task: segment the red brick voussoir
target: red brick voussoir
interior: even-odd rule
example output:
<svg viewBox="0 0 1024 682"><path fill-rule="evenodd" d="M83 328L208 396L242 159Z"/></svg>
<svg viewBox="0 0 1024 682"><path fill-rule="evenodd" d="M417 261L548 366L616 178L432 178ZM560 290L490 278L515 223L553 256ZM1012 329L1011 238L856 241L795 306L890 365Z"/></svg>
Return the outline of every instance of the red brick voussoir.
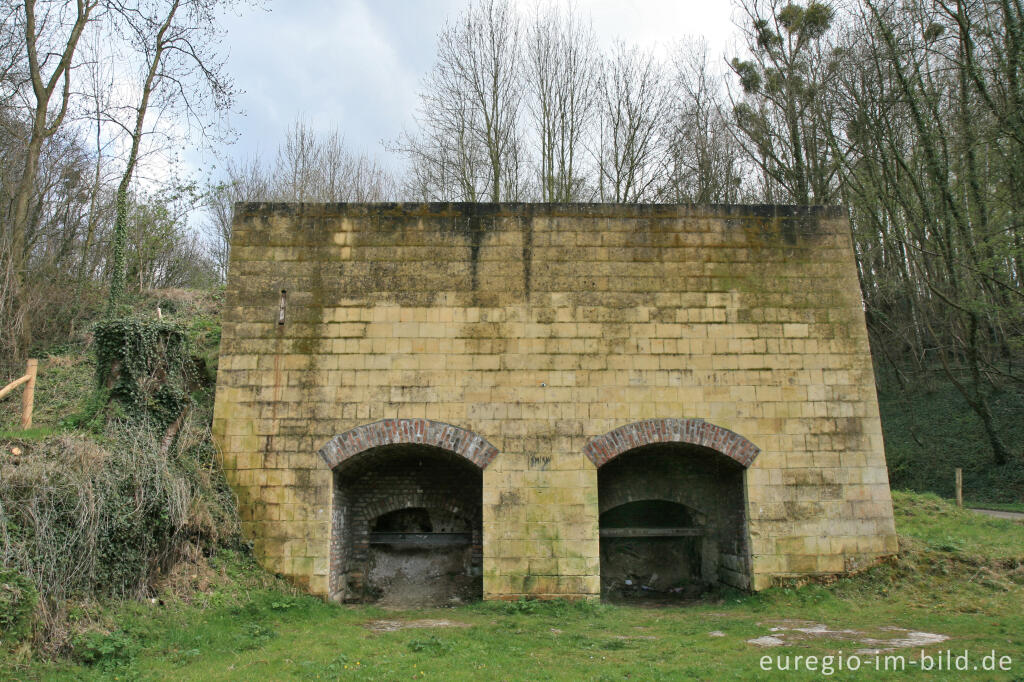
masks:
<svg viewBox="0 0 1024 682"><path fill-rule="evenodd" d="M335 436L318 451L330 468L334 468L351 457L372 448L396 444L422 444L437 447L464 457L482 470L491 462L499 451L479 434L445 423L424 419L387 419L356 427Z"/></svg>
<svg viewBox="0 0 1024 682"><path fill-rule="evenodd" d="M640 421L619 427L603 435L593 438L584 448L585 455L598 467L626 452L642 446L660 443L682 443L710 448L729 457L745 467L749 467L761 450L745 438L734 432L699 419L684 419L666 418Z"/></svg>

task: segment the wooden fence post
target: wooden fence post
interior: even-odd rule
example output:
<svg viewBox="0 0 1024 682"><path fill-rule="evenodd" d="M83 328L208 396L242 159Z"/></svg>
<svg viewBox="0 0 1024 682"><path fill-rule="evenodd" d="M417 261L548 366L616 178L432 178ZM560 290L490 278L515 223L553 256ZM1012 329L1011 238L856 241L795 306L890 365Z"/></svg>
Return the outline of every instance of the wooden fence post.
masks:
<svg viewBox="0 0 1024 682"><path fill-rule="evenodd" d="M958 507L963 507L962 482L962 468L955 468L955 481L956 503Z"/></svg>
<svg viewBox="0 0 1024 682"><path fill-rule="evenodd" d="M25 430L30 428L32 423L32 414L34 402L34 389L36 381L38 361L37 359L29 359L27 362L27 376L29 377L22 396L22 409L21 428Z"/></svg>

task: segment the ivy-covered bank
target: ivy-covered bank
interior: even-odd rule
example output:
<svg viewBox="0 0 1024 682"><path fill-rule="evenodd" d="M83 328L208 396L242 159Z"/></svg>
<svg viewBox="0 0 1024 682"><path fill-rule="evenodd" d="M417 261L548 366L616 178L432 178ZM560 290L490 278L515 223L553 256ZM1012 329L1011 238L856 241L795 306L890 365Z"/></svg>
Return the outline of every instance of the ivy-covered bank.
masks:
<svg viewBox="0 0 1024 682"><path fill-rule="evenodd" d="M94 332L98 393L111 405L123 410L124 415L134 420L152 420L156 426L166 427L179 418L191 402L191 391L198 386L198 377L186 328L175 322L134 317L105 319L95 325Z"/></svg>
<svg viewBox="0 0 1024 682"><path fill-rule="evenodd" d="M31 634L35 645L45 651L61 651L73 636L72 624L81 617L84 604L101 597L142 598L183 559L194 560L224 544L237 544L237 522L232 498L215 463L213 451L206 428L192 419L165 450L161 434L148 426L121 422L109 424L98 437L67 435L46 438L39 442L5 442L0 467L0 593L7 600L8 619L0 618L0 637L7 646Z"/></svg>
<svg viewBox="0 0 1024 682"><path fill-rule="evenodd" d="M219 333L214 303L205 298L147 301L141 309L169 311L166 319L140 316L104 319L90 328L76 344L41 359L38 429L27 433L0 429L0 648L25 647L48 655L68 651L95 626L98 599L148 597L166 585L184 563L189 574L199 572L207 557L225 547L242 548L234 500L218 466L210 433L213 365Z"/></svg>

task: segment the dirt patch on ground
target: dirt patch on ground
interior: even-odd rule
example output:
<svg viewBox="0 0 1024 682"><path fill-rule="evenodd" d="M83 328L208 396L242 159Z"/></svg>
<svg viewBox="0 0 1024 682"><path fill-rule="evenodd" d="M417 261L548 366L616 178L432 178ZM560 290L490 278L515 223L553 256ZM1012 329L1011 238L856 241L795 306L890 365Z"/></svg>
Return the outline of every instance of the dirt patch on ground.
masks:
<svg viewBox="0 0 1024 682"><path fill-rule="evenodd" d="M374 632L390 632L407 629L450 628L448 627L463 628L471 627L471 624L441 619L421 619L419 620L406 621L398 620L377 620L371 621L365 624L366 628Z"/></svg>
<svg viewBox="0 0 1024 682"><path fill-rule="evenodd" d="M810 621L782 620L758 623L769 628L768 634L746 641L750 644L761 647L773 647L791 645L816 639L840 640L864 647L853 652L860 655L870 655L890 652L904 648L929 646L943 642L950 638L945 635L918 631L892 626L884 626L871 631L866 631L847 629L831 629L827 625Z"/></svg>

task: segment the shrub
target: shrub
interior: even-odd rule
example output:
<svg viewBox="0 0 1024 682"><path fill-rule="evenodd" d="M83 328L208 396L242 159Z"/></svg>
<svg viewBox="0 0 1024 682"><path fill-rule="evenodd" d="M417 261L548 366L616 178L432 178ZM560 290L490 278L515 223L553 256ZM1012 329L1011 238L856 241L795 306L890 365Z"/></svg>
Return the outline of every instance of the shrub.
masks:
<svg viewBox="0 0 1024 682"><path fill-rule="evenodd" d="M35 587L30 580L16 570L0 567L0 635L7 646L24 640L30 632L32 619L38 600Z"/></svg>
<svg viewBox="0 0 1024 682"><path fill-rule="evenodd" d="M126 664L130 662L134 653L133 641L127 633L119 630L110 633L96 632L88 632L75 637L72 645L73 657L80 662L90 666L96 666L106 671Z"/></svg>
<svg viewBox="0 0 1024 682"><path fill-rule="evenodd" d="M219 544L236 542L238 526L230 494L214 459L208 428L186 422L172 447L165 450L154 427L111 423L99 439L67 436L51 438L34 446L31 454L17 463L0 461L0 534L6 529L5 542L0 543L0 564L18 572L40 594L36 644L55 651L67 646L65 603L72 596L144 597L150 593L154 581L185 555L211 551Z"/></svg>
<svg viewBox="0 0 1024 682"><path fill-rule="evenodd" d="M122 408L128 416L141 420L154 422L157 426L165 428L177 419L189 404L190 391L196 380L196 369L191 356L188 332L181 326L171 322L130 317L103 320L94 326L97 363L97 378L99 389L108 400Z"/></svg>

